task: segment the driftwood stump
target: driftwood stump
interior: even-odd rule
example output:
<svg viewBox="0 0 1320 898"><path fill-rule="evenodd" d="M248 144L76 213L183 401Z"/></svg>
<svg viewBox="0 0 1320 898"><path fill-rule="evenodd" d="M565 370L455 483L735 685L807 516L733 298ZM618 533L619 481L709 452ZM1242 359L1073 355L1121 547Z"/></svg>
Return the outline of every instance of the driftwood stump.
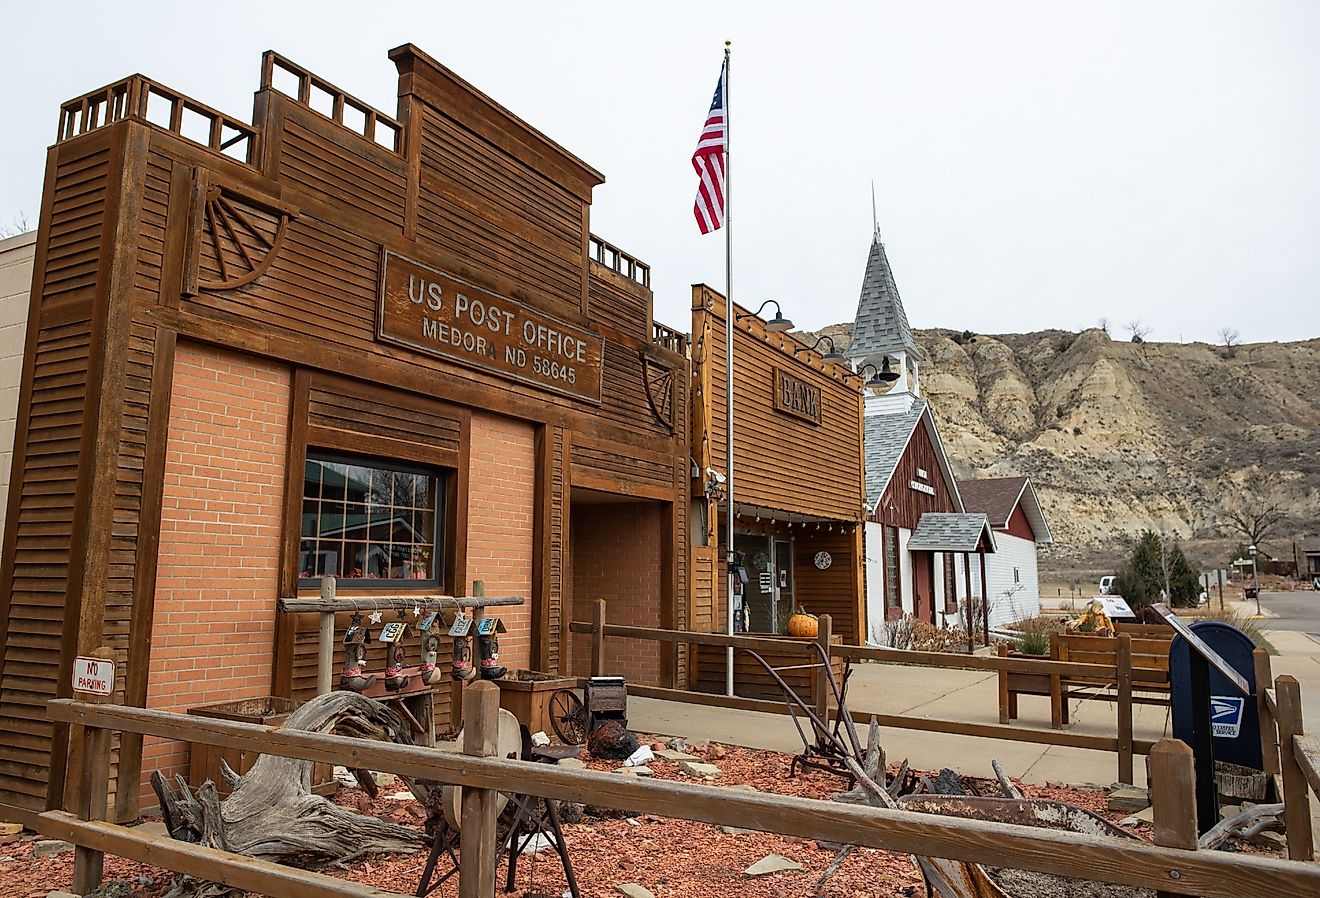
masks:
<svg viewBox="0 0 1320 898"><path fill-rule="evenodd" d="M221 802L214 784L208 781L194 792L182 776L176 776L177 792L158 771L152 774L152 785L159 799L167 830L172 838L292 866L312 868L345 863L366 854L412 852L426 841L421 831L351 812L311 792L312 762L263 754L248 772L240 777L222 763L222 774L231 786L231 794ZM315 697L291 715L282 728L408 744L412 741L400 718L383 704L349 691L337 691ZM166 898L219 898L233 894L231 887L182 876Z"/></svg>

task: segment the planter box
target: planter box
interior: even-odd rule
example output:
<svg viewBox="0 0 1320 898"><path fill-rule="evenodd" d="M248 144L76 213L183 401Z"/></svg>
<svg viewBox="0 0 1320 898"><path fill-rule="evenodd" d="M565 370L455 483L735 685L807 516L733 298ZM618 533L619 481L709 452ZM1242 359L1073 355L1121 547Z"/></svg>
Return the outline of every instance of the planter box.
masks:
<svg viewBox="0 0 1320 898"><path fill-rule="evenodd" d="M268 696L257 698L207 704L187 709L189 715L270 726L280 726L301 704L291 699ZM236 774L245 774L260 756L259 752L243 749L225 748L199 743L190 743L190 786L197 788L207 779L212 780L221 796L228 795L229 788L221 773L220 763L223 759ZM331 765L316 762L312 769L312 789L318 794L332 794L337 788Z"/></svg>
<svg viewBox="0 0 1320 898"><path fill-rule="evenodd" d="M737 650L734 654L734 693L741 697L782 701L783 693L768 672L745 651ZM774 668L792 668L780 671L780 676L804 700L811 701L816 670L803 666L814 662L820 656L786 650L782 653L772 652L760 653L766 662ZM713 694L724 694L726 687L726 648L716 646L694 644L696 675L695 691ZM801 643L815 643L815 638L748 633L743 635ZM836 678L841 681L843 660L831 658ZM831 645L843 645L842 636L832 636Z"/></svg>
<svg viewBox="0 0 1320 898"><path fill-rule="evenodd" d="M574 689L577 684L577 678L526 670L509 670L504 677L493 681L500 689L500 707L511 712L530 733L544 732L553 735L548 708L551 695L558 689Z"/></svg>

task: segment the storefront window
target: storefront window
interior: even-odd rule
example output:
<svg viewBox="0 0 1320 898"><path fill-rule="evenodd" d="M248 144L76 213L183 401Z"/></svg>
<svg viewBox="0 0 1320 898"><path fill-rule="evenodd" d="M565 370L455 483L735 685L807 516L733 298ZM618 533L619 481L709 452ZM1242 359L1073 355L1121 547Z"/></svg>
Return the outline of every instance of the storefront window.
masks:
<svg viewBox="0 0 1320 898"><path fill-rule="evenodd" d="M437 472L395 463L316 453L309 450L305 470L299 555L301 585L313 585L326 573L361 586L414 581L413 585L439 585L439 528L442 478Z"/></svg>

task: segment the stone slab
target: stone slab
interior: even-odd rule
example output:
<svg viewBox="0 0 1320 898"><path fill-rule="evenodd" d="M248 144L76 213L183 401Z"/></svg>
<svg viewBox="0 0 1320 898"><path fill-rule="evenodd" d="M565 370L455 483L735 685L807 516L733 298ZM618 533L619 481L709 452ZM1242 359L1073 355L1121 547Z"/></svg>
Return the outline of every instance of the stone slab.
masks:
<svg viewBox="0 0 1320 898"><path fill-rule="evenodd" d="M782 872L799 871L804 869L801 865L784 856L776 854L771 854L753 864L744 871L745 876L754 877L769 875Z"/></svg>
<svg viewBox="0 0 1320 898"><path fill-rule="evenodd" d="M698 778L707 779L713 779L718 778L721 774L720 769L715 765L703 763L695 761L684 761L680 763L680 772L686 775Z"/></svg>

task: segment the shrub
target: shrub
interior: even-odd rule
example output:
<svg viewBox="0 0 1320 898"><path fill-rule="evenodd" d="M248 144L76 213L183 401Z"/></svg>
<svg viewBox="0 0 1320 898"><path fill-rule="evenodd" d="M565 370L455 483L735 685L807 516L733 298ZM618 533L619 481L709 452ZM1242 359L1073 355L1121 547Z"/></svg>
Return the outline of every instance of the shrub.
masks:
<svg viewBox="0 0 1320 898"><path fill-rule="evenodd" d="M1269 641L1264 634L1259 621L1235 609L1223 609L1207 607L1203 613L1197 616L1200 620L1215 620L1227 623L1242 631L1259 648L1264 648L1269 654L1278 654L1277 650Z"/></svg>
<svg viewBox="0 0 1320 898"><path fill-rule="evenodd" d="M1017 633L1018 650L1025 654L1038 655L1048 655L1049 649L1050 633L1062 630L1064 622L1038 616L1025 619L1016 623L1012 627Z"/></svg>

